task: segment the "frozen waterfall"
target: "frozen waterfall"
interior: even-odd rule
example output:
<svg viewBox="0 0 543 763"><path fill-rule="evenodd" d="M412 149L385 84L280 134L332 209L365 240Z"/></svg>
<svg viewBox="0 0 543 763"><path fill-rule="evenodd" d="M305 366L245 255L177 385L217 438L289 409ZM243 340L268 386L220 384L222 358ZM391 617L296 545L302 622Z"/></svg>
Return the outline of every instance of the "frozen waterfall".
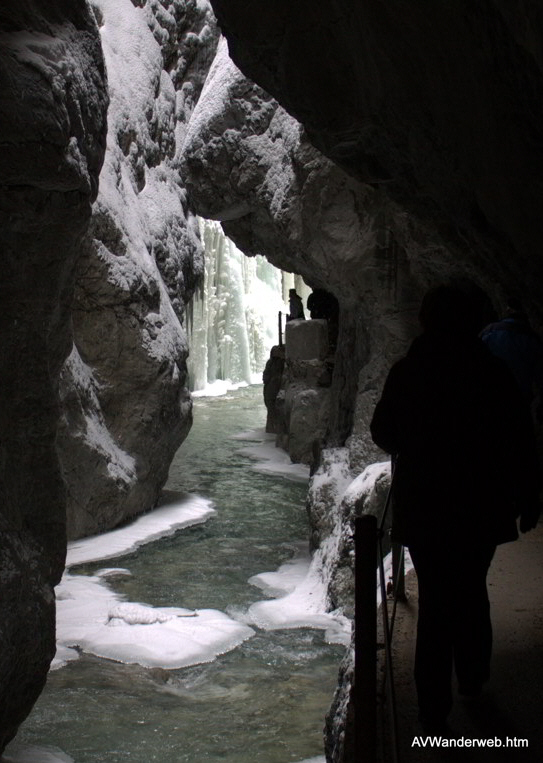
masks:
<svg viewBox="0 0 543 763"><path fill-rule="evenodd" d="M200 231L205 251L205 273L200 289L196 292L187 310L188 316L189 356L188 365L191 390L202 390L220 380L234 384L245 383L259 383L272 346L278 343L278 312L288 313L288 305L284 300L289 288L295 286L304 298L308 290L300 277L278 270L262 256L246 257L224 233L219 222L200 219Z"/></svg>

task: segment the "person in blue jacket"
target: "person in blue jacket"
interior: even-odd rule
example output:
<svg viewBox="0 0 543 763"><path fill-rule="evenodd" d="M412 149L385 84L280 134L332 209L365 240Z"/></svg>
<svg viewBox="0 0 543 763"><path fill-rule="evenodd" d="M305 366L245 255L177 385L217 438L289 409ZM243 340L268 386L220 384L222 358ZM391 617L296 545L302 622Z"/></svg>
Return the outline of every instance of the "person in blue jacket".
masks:
<svg viewBox="0 0 543 763"><path fill-rule="evenodd" d="M424 296L419 316L423 331L389 373L370 425L374 443L395 457L396 463L392 491L392 540L408 547L418 577L419 609L415 663L415 678L421 720L428 731L442 731L452 704L452 671L454 666L460 694L476 697L489 677L492 634L486 576L497 544L517 539L517 517L523 532L535 527L539 514L540 474L534 434L528 408L507 366L490 352L478 336L481 327L477 307L465 292L455 286L441 285Z"/></svg>

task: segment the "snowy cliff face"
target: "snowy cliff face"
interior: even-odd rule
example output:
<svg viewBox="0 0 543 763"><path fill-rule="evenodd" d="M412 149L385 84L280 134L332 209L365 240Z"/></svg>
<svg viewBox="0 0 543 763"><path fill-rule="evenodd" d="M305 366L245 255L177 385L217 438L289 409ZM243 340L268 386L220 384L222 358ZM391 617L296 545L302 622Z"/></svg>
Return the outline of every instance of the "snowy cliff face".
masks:
<svg viewBox="0 0 543 763"><path fill-rule="evenodd" d="M200 214L221 221L225 231L246 254L264 254L276 267L300 273L308 284L330 290L338 299L341 307L339 338L332 387L329 443L343 445L348 435L353 469L359 469L376 459L377 453L368 438L367 418L382 384L384 373L416 330L416 307L433 274L431 266L432 253L439 251L441 272L455 273L455 250L447 250L429 230L411 220L377 188L360 183L319 153L307 140L302 126L285 111L269 95L244 77L229 57L226 43L223 39L188 129L183 150L183 173L192 204Z"/></svg>
<svg viewBox="0 0 543 763"><path fill-rule="evenodd" d="M89 232L83 244L77 268L73 312L74 346L61 374L62 417L58 443L68 490L68 535L73 538L98 532L153 506L166 479L171 459L189 430L192 420L190 396L187 387L187 344L183 321L184 308L204 267L196 217L189 211L178 168L180 146L214 52L217 35L208 3L195 0L91 0L99 28L108 74L110 101L106 155Z"/></svg>
<svg viewBox="0 0 543 763"><path fill-rule="evenodd" d="M24 3L7 0L0 9L0 305L0 535L0 754L40 694L55 648L55 613L53 587L62 575L66 546L65 523L65 492L55 445L58 416L58 380L61 367L71 347L70 314L75 262L91 212L105 147L107 96L105 71L96 24L85 1L28 0Z"/></svg>
<svg viewBox="0 0 543 763"><path fill-rule="evenodd" d="M314 145L353 176L372 185L404 209L407 216L432 230L436 241L458 251L458 268L482 270L491 296L500 296L515 284L536 324L543 326L543 303L541 299L543 218L540 212L543 196L540 179L543 172L543 14L540 3L529 0L519 3L497 0L468 4L461 2L421 4L350 0L300 0L296 3L283 0L265 6L240 0L211 0L219 23L229 42L231 55L240 68L303 123ZM437 248L429 265L439 280L446 262ZM415 254L419 260L430 255L423 250Z"/></svg>

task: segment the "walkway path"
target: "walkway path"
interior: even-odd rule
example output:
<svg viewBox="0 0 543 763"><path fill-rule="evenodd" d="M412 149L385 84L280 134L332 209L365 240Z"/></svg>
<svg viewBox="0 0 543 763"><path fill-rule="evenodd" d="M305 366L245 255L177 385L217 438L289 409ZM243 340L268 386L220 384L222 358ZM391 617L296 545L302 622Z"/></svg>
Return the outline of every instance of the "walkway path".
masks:
<svg viewBox="0 0 543 763"><path fill-rule="evenodd" d="M412 673L414 654L417 606L416 576L411 572L407 577L409 603L399 606L394 635L394 666L399 718L401 763L440 763L444 761L502 761L506 763L530 763L543 760L543 522L538 527L514 543L504 544L498 548L488 577L494 632L494 643L491 679L479 700L468 703L457 696L449 719L452 737L499 739L505 746L506 738L528 741L528 747L510 747L478 749L463 747L435 748L412 746L414 738L422 733L417 717L416 698Z"/></svg>

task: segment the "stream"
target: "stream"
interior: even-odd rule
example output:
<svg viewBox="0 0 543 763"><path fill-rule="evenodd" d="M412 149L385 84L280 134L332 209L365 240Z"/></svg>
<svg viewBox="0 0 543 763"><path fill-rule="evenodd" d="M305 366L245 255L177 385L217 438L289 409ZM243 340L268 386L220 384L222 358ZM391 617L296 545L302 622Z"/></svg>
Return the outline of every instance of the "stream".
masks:
<svg viewBox="0 0 543 763"><path fill-rule="evenodd" d="M173 461L164 499L166 504L187 492L211 501L215 512L197 524L185 527L106 562L122 571L109 572L103 587L121 602L138 602L156 608L180 608L178 618L193 616L192 610L216 610L245 627L238 644L204 662L173 668L156 665L127 664L80 649L66 665L50 672L47 686L17 738L17 744L59 750L58 757L6 758L16 760L134 763L293 763L323 756L322 727L335 687L344 646L326 643L324 629L311 627L263 629L246 617L249 606L273 596L273 592L248 581L256 575L277 570L282 565L305 555L309 533L305 504L307 482L257 471L252 460L240 450L260 439L254 432L266 420L260 385L235 390L222 397L201 397L194 400L194 426ZM69 573L83 584L105 567L103 559L72 567Z"/></svg>

